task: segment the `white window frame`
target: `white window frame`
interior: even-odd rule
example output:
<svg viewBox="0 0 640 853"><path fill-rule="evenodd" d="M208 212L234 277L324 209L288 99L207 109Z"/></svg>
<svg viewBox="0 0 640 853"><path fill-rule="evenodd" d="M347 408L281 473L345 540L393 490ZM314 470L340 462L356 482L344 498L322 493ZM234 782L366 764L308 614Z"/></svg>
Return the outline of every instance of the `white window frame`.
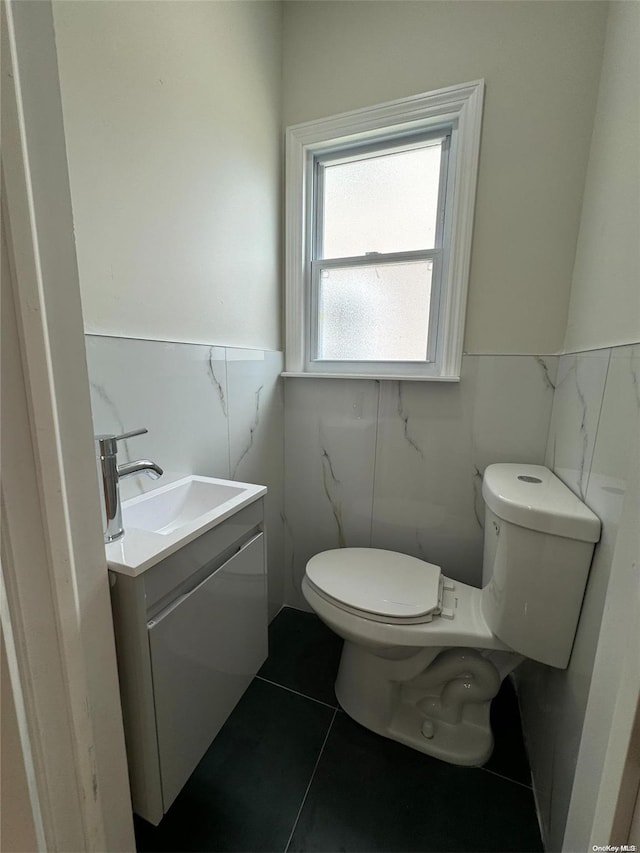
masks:
<svg viewBox="0 0 640 853"><path fill-rule="evenodd" d="M435 380L459 381L460 373L479 154L484 80L480 80L289 127L286 132L285 259L285 319L286 331L285 376ZM313 362L311 358L313 339L312 261L316 236L316 214L313 187L316 160L329 152L352 145L373 144L408 135L451 129L449 156L449 180L447 184L445 229L448 249L442 252L441 287L432 306L432 321L438 325L429 362Z"/></svg>

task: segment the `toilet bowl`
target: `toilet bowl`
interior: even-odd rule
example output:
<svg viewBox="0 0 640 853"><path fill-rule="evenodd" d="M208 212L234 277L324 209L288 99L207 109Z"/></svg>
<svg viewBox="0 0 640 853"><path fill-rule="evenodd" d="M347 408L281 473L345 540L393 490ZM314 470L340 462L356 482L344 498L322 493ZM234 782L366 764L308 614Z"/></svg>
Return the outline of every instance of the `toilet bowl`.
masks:
<svg viewBox="0 0 640 853"><path fill-rule="evenodd" d="M439 567L406 555L378 549L353 548L323 552L309 561L302 586L304 596L320 618L345 641L335 688L340 706L358 722L372 730L451 763L477 766L487 761L494 747L489 718L490 702L499 689L502 678L523 659L492 634L481 612L481 590L444 577ZM492 660L490 652L502 654Z"/></svg>
<svg viewBox="0 0 640 853"><path fill-rule="evenodd" d="M600 523L596 516L545 467L504 464L488 466L482 486L486 507L482 590L443 575L440 567L408 555L372 548L345 548L321 552L308 561L302 585L303 595L316 614L345 641L335 687L339 704L354 719L371 730L450 763L479 766L489 760L493 747L489 707L504 677L527 657L563 669L568 663L594 544L599 537Z"/></svg>

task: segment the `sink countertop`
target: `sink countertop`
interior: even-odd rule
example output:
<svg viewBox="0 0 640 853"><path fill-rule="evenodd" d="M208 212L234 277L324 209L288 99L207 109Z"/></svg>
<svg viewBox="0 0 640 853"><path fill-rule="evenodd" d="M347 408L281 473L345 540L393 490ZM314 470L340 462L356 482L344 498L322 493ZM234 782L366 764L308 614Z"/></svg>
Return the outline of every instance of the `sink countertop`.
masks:
<svg viewBox="0 0 640 853"><path fill-rule="evenodd" d="M105 546L108 569L135 578L200 536L219 525L245 507L265 496L268 490L265 486L194 475L190 475L122 502L124 537ZM129 515L136 518L140 526L127 521ZM157 529L154 529L154 517L158 518ZM194 491L197 491L196 500L192 499Z"/></svg>

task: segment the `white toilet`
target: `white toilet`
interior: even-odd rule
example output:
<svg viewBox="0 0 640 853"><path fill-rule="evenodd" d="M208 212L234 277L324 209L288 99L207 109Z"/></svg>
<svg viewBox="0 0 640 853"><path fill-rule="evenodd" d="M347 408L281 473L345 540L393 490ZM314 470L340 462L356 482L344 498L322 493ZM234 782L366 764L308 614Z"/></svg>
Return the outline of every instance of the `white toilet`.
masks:
<svg viewBox="0 0 640 853"><path fill-rule="evenodd" d="M345 640L335 691L342 708L359 723L378 733L457 765L481 765L490 757L494 743L489 721L490 703L505 676L526 657L562 669L568 665L594 546L600 535L600 521L551 471L539 465L493 464L485 470L482 492L485 502L483 585L482 590L445 577L438 566L395 552L366 548L348 548L322 552L308 561L302 587L305 598L321 619Z"/></svg>

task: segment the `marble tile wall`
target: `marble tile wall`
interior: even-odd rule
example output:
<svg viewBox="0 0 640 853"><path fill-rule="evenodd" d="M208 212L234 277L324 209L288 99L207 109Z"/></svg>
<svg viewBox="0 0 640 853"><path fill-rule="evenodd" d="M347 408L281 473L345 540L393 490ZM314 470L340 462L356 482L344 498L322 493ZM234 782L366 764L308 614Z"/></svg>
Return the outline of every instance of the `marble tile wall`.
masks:
<svg viewBox="0 0 640 853"><path fill-rule="evenodd" d="M602 520L602 536L595 550L579 624L569 668L564 672L528 662L518 672L519 692L525 732L547 849L561 849L571 795L578 752L606 597L612 579L611 571L625 495L630 491L629 472L638 468L630 463L640 451L640 344L562 356L559 361L557 389L554 398L546 458L549 465ZM639 506L631 517L639 519Z"/></svg>
<svg viewBox="0 0 640 853"><path fill-rule="evenodd" d="M149 434L122 442L122 459L151 458L165 469L162 483L192 473L266 484L269 490L266 501L269 566L269 594L270 616L275 615L282 605L284 577L283 494L283 443L284 421L282 380L283 356L278 352L88 335L86 343L95 433L119 433L144 426L149 429ZM123 499L159 484L143 475L121 481Z"/></svg>
<svg viewBox="0 0 640 853"><path fill-rule="evenodd" d="M442 566L447 575L478 586L481 580L483 506L479 488L485 465L503 460L543 464L558 362L555 357L465 355L460 384L356 380L287 379L285 389L285 505L286 603L307 609L299 588L307 560L320 550L348 546L369 546L392 549L425 558Z"/></svg>
<svg viewBox="0 0 640 853"><path fill-rule="evenodd" d="M596 435L611 352L607 349L562 356L559 361L555 396L545 458L545 463L584 501L586 496Z"/></svg>

